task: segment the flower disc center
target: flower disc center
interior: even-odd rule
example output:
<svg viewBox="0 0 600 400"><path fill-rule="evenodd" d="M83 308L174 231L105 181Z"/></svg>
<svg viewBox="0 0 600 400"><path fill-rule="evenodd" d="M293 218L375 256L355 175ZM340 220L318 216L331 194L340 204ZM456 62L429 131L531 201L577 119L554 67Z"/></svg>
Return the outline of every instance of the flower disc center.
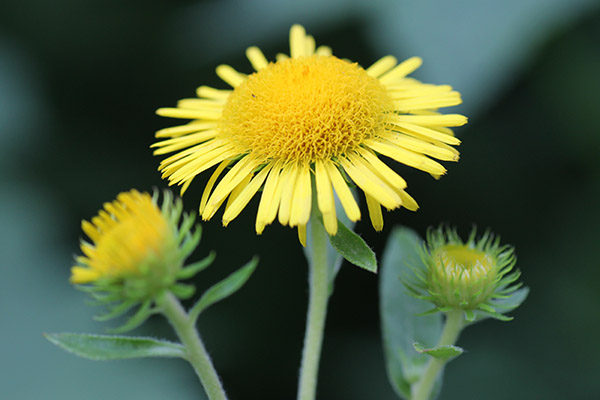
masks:
<svg viewBox="0 0 600 400"><path fill-rule="evenodd" d="M449 276L461 279L470 280L476 280L487 277L493 271L493 261L489 255L484 252L473 249L463 245L448 245L438 250L435 258L439 268L445 269L445 273Z"/></svg>
<svg viewBox="0 0 600 400"><path fill-rule="evenodd" d="M341 155L358 146L362 141L375 135L385 128L385 114L394 108L382 84L376 79L368 75L363 68L332 56L315 56L280 60L251 75L233 91L223 109L220 128L222 134L229 137L239 146L241 152L250 152L260 158L275 160L312 162Z"/></svg>

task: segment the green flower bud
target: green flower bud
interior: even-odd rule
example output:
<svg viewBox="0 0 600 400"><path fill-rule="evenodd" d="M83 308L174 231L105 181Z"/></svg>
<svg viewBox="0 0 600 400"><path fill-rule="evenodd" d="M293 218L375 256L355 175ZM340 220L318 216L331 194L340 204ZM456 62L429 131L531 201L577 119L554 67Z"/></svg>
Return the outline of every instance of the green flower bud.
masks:
<svg viewBox="0 0 600 400"><path fill-rule="evenodd" d="M425 269L421 270L415 269L416 280L404 282L415 297L432 302L436 307L432 312L460 309L465 311L467 319L472 321L475 317L475 311L482 312L497 319L510 320L495 309L495 302L508 297L522 285L513 283L520 277L520 271L513 271L516 261L513 247L506 245L500 245L500 239L487 230L481 238L476 239L476 229L472 231L467 241L463 242L455 230L440 228L428 230L427 240L422 249L421 256Z"/></svg>

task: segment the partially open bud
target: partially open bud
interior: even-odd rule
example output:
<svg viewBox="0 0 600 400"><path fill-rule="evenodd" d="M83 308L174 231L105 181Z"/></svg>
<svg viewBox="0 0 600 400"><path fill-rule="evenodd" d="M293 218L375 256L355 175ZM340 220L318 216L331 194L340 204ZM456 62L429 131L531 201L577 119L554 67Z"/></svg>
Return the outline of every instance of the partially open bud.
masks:
<svg viewBox="0 0 600 400"><path fill-rule="evenodd" d="M500 240L488 231L480 238L476 240L476 231L473 230L467 241L463 242L456 232L450 229L438 228L429 231L422 252L422 260L426 270L415 270L417 279L406 283L412 294L419 298L433 302L436 307L433 311L448 311L456 309L464 309L467 320L474 320L476 310L503 321L511 318L501 315L504 310L497 310L495 302L508 297L522 284L511 285L520 277L520 271L513 271L516 261L513 247L507 245L501 246Z"/></svg>
<svg viewBox="0 0 600 400"><path fill-rule="evenodd" d="M76 258L76 265L72 267L70 281L75 284L87 285L79 287L91 294L99 302L107 305L111 311L100 319L109 319L122 314L132 307L138 304L142 305L134 322L141 323L151 312L151 306L154 299L168 289L179 297L190 297L194 291L194 286L178 283L178 279L184 279L190 277L210 262L212 257L194 265L184 268L183 263L198 245L200 238L200 230L191 231L195 217L186 215L181 222L182 205L180 200L174 200L170 192L165 191L162 207L157 206L157 196L132 190L127 192L120 193L115 201L104 204L104 208L90 222L82 221L82 229L92 242L82 241L81 248L84 255ZM126 324L127 331L132 328Z"/></svg>

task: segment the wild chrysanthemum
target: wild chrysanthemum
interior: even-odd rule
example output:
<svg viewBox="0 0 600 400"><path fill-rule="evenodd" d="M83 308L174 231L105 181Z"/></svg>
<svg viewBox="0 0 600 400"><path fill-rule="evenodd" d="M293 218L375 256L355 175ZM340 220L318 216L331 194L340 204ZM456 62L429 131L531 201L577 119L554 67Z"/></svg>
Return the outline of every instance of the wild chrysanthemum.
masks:
<svg viewBox="0 0 600 400"><path fill-rule="evenodd" d="M401 206L411 210L418 209L417 203L405 192L406 182L379 158L384 156L439 177L446 172L444 167L432 159L458 161L458 153L451 145L461 144L448 127L465 125L466 117L456 114L440 115L437 108L461 104L460 94L449 86L425 84L407 76L421 65L421 59L415 57L398 64L394 57L386 56L367 69L333 56L330 48L322 46L315 49L315 40L298 24L290 30L290 57L280 54L275 62L269 62L257 47L249 47L246 54L255 71L247 76L226 65L217 66L216 74L234 89L222 90L201 86L197 91L198 98L181 100L176 108L161 108L156 112L162 116L194 120L187 124L158 131L155 137L165 139L154 144L156 155L178 152L162 161L159 168L171 184L181 185L183 193L199 173L217 166L206 186L200 202L200 213L205 221L210 219L227 198L223 219L224 226L235 218L258 191L262 190L256 221L256 230L258 234L277 217L282 225L297 226L302 241L310 215L312 191L316 190L317 203L327 232L334 236L337 231L334 190L351 222L360 219L361 213L350 189L352 182L364 192L372 224L377 231L383 228L381 205L390 211Z"/></svg>
<svg viewBox="0 0 600 400"><path fill-rule="evenodd" d="M502 304L502 300L511 296L522 284L516 283L521 273L514 269L516 262L514 248L508 245L500 245L500 239L488 231L480 238L476 240L476 230L474 229L466 242L463 242L456 232L450 229L439 228L428 232L427 239L422 252L422 259L425 266L425 270L415 270L416 280L406 280L405 282L412 294L419 298L434 303L436 307L432 312L457 310L464 310L467 320L472 321L475 317L475 311L481 312L497 319L504 320L512 319L501 314L517 307Z"/></svg>
<svg viewBox="0 0 600 400"><path fill-rule="evenodd" d="M200 230L191 231L194 221L194 217L186 215L181 223L182 205L180 200L174 201L170 193L166 191L162 206L157 206L156 199L146 193L132 191L120 193L115 201L104 204L104 208L90 222L82 221L82 229L91 241L81 241L81 249L84 255L76 258L76 265L71 268L71 282L80 286L84 290L89 292L101 303L108 305L111 311L103 317L107 319L120 315L137 304L143 304L133 322L140 323L150 314L150 307L155 298L167 289L179 297L190 297L194 290L193 286L179 283L178 279L189 278L212 261L213 256L184 268L183 263L198 245L200 238Z"/></svg>

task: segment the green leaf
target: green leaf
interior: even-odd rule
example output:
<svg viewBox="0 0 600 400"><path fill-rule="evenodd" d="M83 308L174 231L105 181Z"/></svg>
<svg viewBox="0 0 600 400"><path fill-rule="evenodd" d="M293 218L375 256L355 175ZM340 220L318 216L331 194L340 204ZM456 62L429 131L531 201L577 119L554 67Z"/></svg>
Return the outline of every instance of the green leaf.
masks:
<svg viewBox="0 0 600 400"><path fill-rule="evenodd" d="M193 307L190 311L190 318L194 323L200 314L200 313L213 304L231 295L241 288L249 278L254 271L258 263L258 257L254 257L253 259L241 268L207 290Z"/></svg>
<svg viewBox="0 0 600 400"><path fill-rule="evenodd" d="M414 342L413 345L416 351L422 354L426 354L439 359L445 360L456 357L462 354L464 350L458 346L450 345L442 345L427 349L422 344L418 342Z"/></svg>
<svg viewBox="0 0 600 400"><path fill-rule="evenodd" d="M330 243L337 252L345 259L352 264L377 274L377 264L376 257L374 253L362 238L338 220L338 233L334 236L329 236Z"/></svg>
<svg viewBox="0 0 600 400"><path fill-rule="evenodd" d="M106 360L127 359L147 357L151 357L186 358L185 352L183 346L177 343L145 337L136 337L66 333L57 333L55 334L43 334L49 341L67 351L82 357L93 360Z"/></svg>
<svg viewBox="0 0 600 400"><path fill-rule="evenodd" d="M401 276L410 276L414 273L411 269L423 267L419 252L422 241L414 231L404 227L396 227L392 232L389 238L384 252L380 277L380 311L381 315L384 350L388 375L393 388L399 396L406 399L410 398L410 386L419 379L430 356L416 352L413 347L413 342L428 343L436 343L440 336L442 328L442 316L439 312L432 315L420 316L416 315L428 311L433 307L431 303L411 297L400 279ZM434 391L439 391L441 377L439 377L437 387Z"/></svg>

